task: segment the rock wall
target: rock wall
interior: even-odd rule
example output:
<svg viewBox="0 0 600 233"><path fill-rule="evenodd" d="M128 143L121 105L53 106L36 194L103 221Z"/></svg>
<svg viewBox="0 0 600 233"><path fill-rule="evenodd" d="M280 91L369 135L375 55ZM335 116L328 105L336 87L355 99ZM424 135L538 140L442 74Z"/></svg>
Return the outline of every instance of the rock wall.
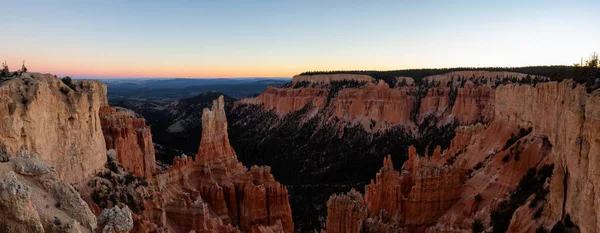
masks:
<svg viewBox="0 0 600 233"><path fill-rule="evenodd" d="M379 123L380 126L387 125L402 125L409 128L415 126L411 119L411 110L414 105L414 97L409 95L408 88L396 89L391 88L384 82L380 82L376 85L370 85L360 88L346 88L339 91L336 97L332 99L329 107L333 112L333 116L347 122L359 122L368 125L373 121Z"/></svg>
<svg viewBox="0 0 600 233"><path fill-rule="evenodd" d="M262 105L264 109L268 111L272 110L280 116L302 109L308 104L312 104L312 114L324 109L329 119L339 119L345 122L362 124L366 130L384 130L394 126L402 126L408 129L413 129L429 116L437 117L440 124L456 121L462 124L468 124L480 121L489 121L493 115L493 110L494 90L492 86L496 80L508 77L514 77L518 79L527 76L523 74L504 72L454 72L447 74L428 77L423 79L429 80L427 84L416 84L411 80L404 86L397 86L393 88L381 80L378 82L369 76L359 75L329 75L295 76L292 84L308 82L312 83L304 87L296 87L292 85L281 87L270 87L257 97L244 99L237 101L234 106L242 104L253 104ZM328 97L330 90L329 82L333 80L338 81L366 81L365 86L354 88L342 88L328 101Z"/></svg>
<svg viewBox="0 0 600 233"><path fill-rule="evenodd" d="M101 107L107 105L106 92L106 85L96 81L73 81L72 87L67 86L59 79L49 74L23 73L18 77L5 81L0 84L0 114L0 145L7 150L11 156L15 156L21 148L40 155L45 162L55 167L59 177L70 183L81 181L103 167L106 161L104 141L98 113Z"/></svg>
<svg viewBox="0 0 600 233"><path fill-rule="evenodd" d="M132 111L124 108L104 106L100 110L99 114L101 122L102 129L106 144L106 149L114 149L117 154L117 160L125 167L127 171L132 172L135 176L144 177L151 177L156 169L155 154L150 127L146 125L145 119L139 117Z"/></svg>
<svg viewBox="0 0 600 233"><path fill-rule="evenodd" d="M242 104L262 104L265 110L272 110L280 116L302 109L307 104L312 103L315 109L320 109L324 107L326 103L328 90L324 88L315 87L315 88L310 87L294 89L290 88L269 87L257 97L244 99L240 100L235 103L235 106Z"/></svg>
<svg viewBox="0 0 600 233"><path fill-rule="evenodd" d="M581 232L600 232L600 215L596 214L600 211L599 195L600 181L600 175L597 171L597 167L600 161L597 156L600 152L600 91L597 90L588 95L583 87L575 84L570 79L559 83L555 82L539 84L535 87L510 85L498 88L496 92L495 105L495 117L506 122L513 122L517 124L531 124L535 134L546 136L552 145L552 150L551 154L555 167L551 183L549 205L547 211L549 221L563 220L568 214L574 223L578 225Z"/></svg>

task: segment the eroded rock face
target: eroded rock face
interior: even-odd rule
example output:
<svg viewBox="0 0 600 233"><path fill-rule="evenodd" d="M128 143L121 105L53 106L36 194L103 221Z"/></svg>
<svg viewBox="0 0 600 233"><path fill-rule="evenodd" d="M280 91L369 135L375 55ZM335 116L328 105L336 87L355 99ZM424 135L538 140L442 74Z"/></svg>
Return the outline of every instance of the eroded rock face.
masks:
<svg viewBox="0 0 600 233"><path fill-rule="evenodd" d="M81 198L79 194L71 185L60 179L52 167L46 164L42 160L35 158L17 157L5 163L0 163L0 207L2 214L0 218L0 231L5 232L89 232L96 227L96 219L88 206Z"/></svg>
<svg viewBox="0 0 600 233"><path fill-rule="evenodd" d="M104 141L98 113L100 108L107 104L106 95L106 85L96 81L74 81L72 87L67 86L59 79L49 74L23 73L18 77L3 82L0 86L0 105L5 106L0 108L0 117L2 121L0 131L0 143L5 147L8 154L15 156L17 151L22 148L40 155L45 162L55 167L57 174L67 182L79 182L101 168L106 161Z"/></svg>
<svg viewBox="0 0 600 233"><path fill-rule="evenodd" d="M428 117L436 117L441 125L455 121L464 124L468 124L490 120L493 115L494 81L502 78L511 77L517 79L525 78L524 74L505 72L453 72L447 74L423 78L429 82L425 85L416 85L412 79L404 77L397 78L409 80L405 85L399 85L393 88L381 80L377 82L370 76L360 75L327 75L295 76L291 85L282 87L270 87L258 97L245 99L236 102L235 106L243 104L253 104L262 105L265 111L273 110L280 116L302 109L310 103L312 115L321 110L325 111L329 119L339 119L346 123L361 124L367 131L388 129L394 126L401 126L408 129L413 129ZM362 87L346 87L332 94L331 84L339 81L351 81L362 82ZM299 88L295 86L302 83L309 83ZM477 84L465 80L470 79L476 80Z"/></svg>
<svg viewBox="0 0 600 233"><path fill-rule="evenodd" d="M574 84L570 79L559 83L553 82L541 84L535 87L510 85L499 88L496 92L496 107L495 114L497 118L518 124L531 123L535 133L546 136L552 145L552 150L551 154L555 167L550 188L549 203L547 210L549 222L563 221L567 214L582 232L600 232L600 224L599 217L600 205L592 204L599 200L598 192L594 191L600 188L600 175L596 170L600 148L600 126L600 91L597 90L588 95L583 87Z"/></svg>
<svg viewBox="0 0 600 233"><path fill-rule="evenodd" d="M484 229L493 229L492 212L502 207L502 202L517 198L508 194L518 188L525 189L529 187L516 187L532 169L539 170L553 164L552 176L544 181L543 189L550 193L539 198L542 189L530 191L531 195L510 212L501 212L500 215L508 213L506 226L507 232L534 232L541 227L549 230L558 221L573 224L572 230L583 232L596 232L600 230L597 218L597 205L583 203L595 203L598 175L594 168L597 162L594 155L600 147L598 130L600 125L600 90L589 94L579 85L570 80L559 82L548 82L535 85L520 85L514 84L502 85L495 89L490 89L486 86L480 86L462 94L476 97L464 98L465 104L459 104L460 89L452 111L456 118L460 111L464 122L471 122L477 116L486 119L480 123L459 127L448 149L442 152L437 148L429 159L414 156L414 151L409 152L409 159L405 162L401 173L394 171L389 160L384 160L384 166L366 189L365 200L370 215L379 212L389 216L399 215L399 227L420 232L469 232L475 221L479 221ZM463 172L450 172L454 169L439 169L445 166L449 168L462 164ZM383 232L385 224L374 224L376 232ZM377 222L370 216L362 222ZM461 178L448 174L464 174L468 176ZM468 81L462 92L470 87ZM404 184L410 184L411 188L407 189ZM439 77L431 80L442 81ZM418 225L424 227L411 229ZM426 112L435 112L437 108ZM422 205L418 203L436 203Z"/></svg>
<svg viewBox="0 0 600 233"><path fill-rule="evenodd" d="M224 110L223 97L219 97L214 103L211 109L204 109L203 114L202 137L199 149L195 159L184 155L174 159L173 165L165 173L159 174L148 180L150 184L148 192L152 194L152 198L144 201L146 208L141 214L156 224L158 228L176 232L188 232L192 230L196 232L293 232L293 226L287 188L277 182L271 174L270 167L254 166L249 170L238 161L234 150L230 146L227 131L227 123ZM142 228L135 225L134 229Z"/></svg>
<svg viewBox="0 0 600 233"><path fill-rule="evenodd" d="M117 154L117 159L125 168L136 176L143 177L151 177L156 169L155 153L150 127L146 125L145 119L139 117L132 111L124 108L104 106L100 110L99 114L101 122L102 129L106 143L106 149L114 149Z"/></svg>

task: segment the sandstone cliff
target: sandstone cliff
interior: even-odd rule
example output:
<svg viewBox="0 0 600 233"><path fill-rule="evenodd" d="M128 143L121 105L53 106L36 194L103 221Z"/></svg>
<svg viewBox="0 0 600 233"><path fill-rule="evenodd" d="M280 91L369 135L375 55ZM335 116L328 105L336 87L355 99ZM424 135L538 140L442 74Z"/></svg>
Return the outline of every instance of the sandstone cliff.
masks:
<svg viewBox="0 0 600 233"><path fill-rule="evenodd" d="M280 87L270 87L258 97L245 99L236 102L235 107L246 104L262 105L265 111L273 110L280 116L300 110L310 103L312 108L310 116L319 111L324 110L329 119L339 119L343 122L362 125L366 130L385 130L397 125L412 130L426 118L432 116L439 119L438 124L443 125L454 121L464 124L490 120L493 114L493 106L490 101L494 99L494 91L493 87L508 80L519 80L527 76L523 74L508 72L489 72L481 71L473 72L463 71L427 77L417 85L413 80L405 77L399 77L398 80L410 80L404 85L397 85L391 88L387 82L377 81L369 76L348 74L299 76L294 77L291 85ZM352 84L345 84L340 87L336 86L345 82L356 82ZM376 127L368 127L373 123ZM310 83L305 85L301 83Z"/></svg>
<svg viewBox="0 0 600 233"><path fill-rule="evenodd" d="M117 107L103 106L100 110L99 114L101 122L102 129L106 143L106 149L113 149L116 151L118 160L125 168L136 176L143 177L151 177L156 168L154 148L150 127L146 125L146 121L142 118L137 116L133 111Z"/></svg>
<svg viewBox="0 0 600 233"><path fill-rule="evenodd" d="M0 86L0 103L4 106L0 111L0 117L2 121L0 129L0 144L13 156L22 148L40 155L43 160L56 168L58 176L69 182L77 182L81 181L102 167L106 161L104 141L98 113L100 108L106 105L106 86L97 81L73 81L73 85L68 86L50 74L24 73L17 77L3 82Z"/></svg>

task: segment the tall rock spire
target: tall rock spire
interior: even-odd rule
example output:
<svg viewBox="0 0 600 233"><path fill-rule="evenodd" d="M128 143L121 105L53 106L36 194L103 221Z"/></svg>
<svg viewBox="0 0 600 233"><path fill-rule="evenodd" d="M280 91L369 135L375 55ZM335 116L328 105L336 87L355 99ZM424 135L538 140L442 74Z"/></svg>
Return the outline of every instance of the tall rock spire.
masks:
<svg viewBox="0 0 600 233"><path fill-rule="evenodd" d="M222 95L217 99L213 101L212 109L204 108L202 116L202 133L201 140L197 155L195 159L196 162L208 165L212 167L219 166L224 166L227 172L234 173L240 172L246 170L241 163L238 162L235 152L230 144L227 131L227 121L225 113L224 98Z"/></svg>
<svg viewBox="0 0 600 233"><path fill-rule="evenodd" d="M229 142L227 130L227 122L224 107L224 99L222 95L217 99L213 101L212 109L204 108L202 116L202 135L197 157L196 156L196 161L205 161L209 162L215 160L215 159L235 157L235 153Z"/></svg>

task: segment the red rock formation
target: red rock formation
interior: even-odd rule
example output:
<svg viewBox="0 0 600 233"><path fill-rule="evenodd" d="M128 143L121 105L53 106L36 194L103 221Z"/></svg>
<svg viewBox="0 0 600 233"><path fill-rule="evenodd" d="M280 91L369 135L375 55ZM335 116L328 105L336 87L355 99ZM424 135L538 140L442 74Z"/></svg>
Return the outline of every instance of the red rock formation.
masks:
<svg viewBox="0 0 600 233"><path fill-rule="evenodd" d="M363 223L367 217L367 207L362 195L353 189L345 195L335 195L331 196L327 203L328 211L326 222L326 230L321 233L360 233L363 227Z"/></svg>
<svg viewBox="0 0 600 233"><path fill-rule="evenodd" d="M227 124L223 104L223 96L213 102L212 110L205 109L203 113L203 126L201 143L195 161L191 157L183 156L175 158L172 166L164 174L158 174L150 180L150 188L154 190L153 198L145 202L146 209L144 215L159 226L175 232L187 232L191 230L198 232L279 232L292 233L294 227L291 216L291 209L289 205L287 188L274 180L269 167L253 166L249 171L238 161L235 152L230 146L227 131Z"/></svg>
<svg viewBox="0 0 600 233"><path fill-rule="evenodd" d="M359 123L368 131L386 129L392 126L402 126L408 129L412 129L429 115L439 118L439 123L443 124L455 121L465 124L473 123L479 121L489 121L493 115L494 90L491 86L495 80L505 77L515 77L519 79L527 76L522 74L506 72L454 72L443 75L432 76L425 79L432 83L421 98L417 97L418 87L412 85L390 88L383 80L376 83L373 78L362 75L325 75L297 76L292 80L293 84L304 82L310 82L309 86L300 88L288 87L271 87L257 97L240 100L234 106L242 104L261 104L265 110L273 110L279 115L284 115L301 109L311 102L313 108L309 115L325 108L329 119L339 119L344 122ZM329 82L341 80L353 80L366 82L365 86L358 88L343 88L328 102ZM471 81L465 81L469 78L479 82L477 86ZM415 122L411 115L413 111L417 113ZM371 127L371 122L375 122L375 128Z"/></svg>
<svg viewBox="0 0 600 233"><path fill-rule="evenodd" d="M372 120L382 125L403 125L409 127L413 126L410 117L411 110L413 107L414 98L408 94L408 88L398 89L392 89L384 82L380 82L376 85L370 85L360 88L346 88L339 91L336 97L332 99L330 107L333 111L333 115L339 119L350 122L358 121L368 126Z"/></svg>
<svg viewBox="0 0 600 233"><path fill-rule="evenodd" d="M418 157L415 147L409 147L409 159L405 163L401 172L395 171L390 157L384 158L384 165L377 174L376 179L366 186L364 201L358 192L353 191L346 196L332 196L328 203L328 212L326 228L328 233L335 232L402 232L405 228L420 232L424 231L426 227L435 223L439 217L443 214L459 199L461 187L464 181L464 172L461 165L443 166L438 165L427 158ZM369 217L364 210L368 209ZM361 226L365 221L366 227Z"/></svg>
<svg viewBox="0 0 600 233"><path fill-rule="evenodd" d="M136 116L133 111L122 108L105 106L100 109L99 113L102 129L106 143L106 149L114 149L117 153L117 159L127 170L140 177L151 177L155 170L156 165L155 160L155 153L151 134L150 127L146 125L145 119Z"/></svg>

